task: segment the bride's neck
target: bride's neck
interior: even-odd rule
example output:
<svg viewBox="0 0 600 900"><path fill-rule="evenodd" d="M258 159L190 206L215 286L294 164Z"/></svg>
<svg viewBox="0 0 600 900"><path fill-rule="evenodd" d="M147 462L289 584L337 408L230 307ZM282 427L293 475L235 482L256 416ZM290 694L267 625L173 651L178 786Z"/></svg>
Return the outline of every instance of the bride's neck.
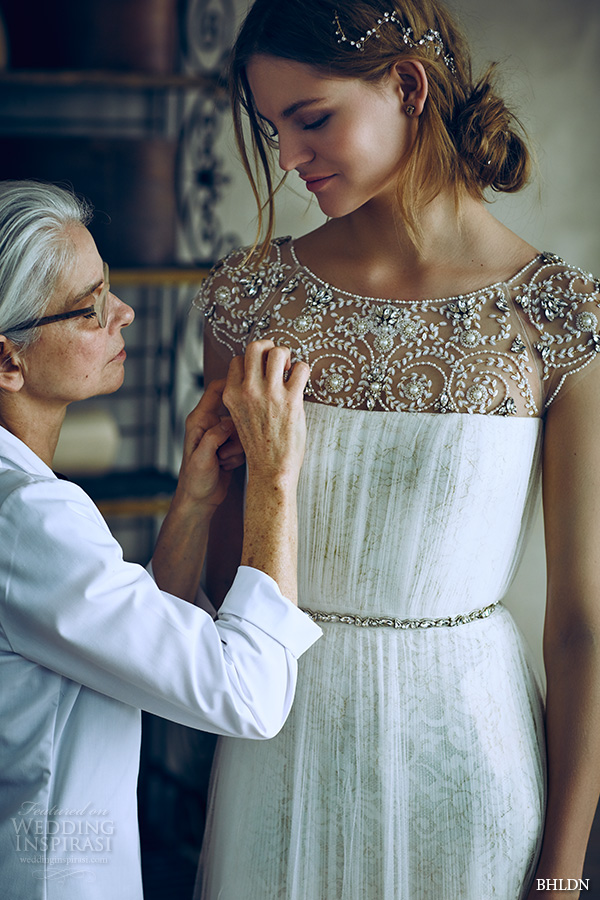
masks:
<svg viewBox="0 0 600 900"><path fill-rule="evenodd" d="M316 231L298 240L296 244L300 259L325 280L339 287L367 296L428 297L449 295L447 291L460 292L509 277L535 255L535 250L495 219L481 202L469 196L463 197L457 206L452 190L438 196L419 213L417 220L421 233L421 241L416 245L393 205L372 201L347 216L329 221Z"/></svg>
<svg viewBox="0 0 600 900"><path fill-rule="evenodd" d="M482 227L489 227L489 219L493 219L480 202L469 196L462 197L458 205L453 191L449 190L440 194L414 216L420 235L417 243L395 205L373 201L338 221L340 236L344 235L349 252L374 261L395 260L405 271L413 267L420 268L435 264L446 258L456 260L457 256L469 251L475 236L480 235Z"/></svg>

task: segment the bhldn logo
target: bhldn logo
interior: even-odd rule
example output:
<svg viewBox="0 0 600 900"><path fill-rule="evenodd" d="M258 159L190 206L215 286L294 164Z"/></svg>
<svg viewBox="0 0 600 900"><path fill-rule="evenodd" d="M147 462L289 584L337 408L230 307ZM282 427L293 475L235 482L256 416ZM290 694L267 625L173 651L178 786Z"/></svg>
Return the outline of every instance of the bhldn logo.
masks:
<svg viewBox="0 0 600 900"><path fill-rule="evenodd" d="M537 890L544 891L580 891L589 890L589 879L542 879L538 878L536 881Z"/></svg>

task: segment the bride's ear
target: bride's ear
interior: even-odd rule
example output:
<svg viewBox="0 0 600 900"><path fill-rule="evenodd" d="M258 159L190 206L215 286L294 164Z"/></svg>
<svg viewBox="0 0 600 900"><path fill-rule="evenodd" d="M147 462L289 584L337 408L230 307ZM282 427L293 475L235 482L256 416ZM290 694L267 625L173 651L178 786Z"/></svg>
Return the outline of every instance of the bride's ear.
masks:
<svg viewBox="0 0 600 900"><path fill-rule="evenodd" d="M422 113L428 93L428 81L424 66L418 60L410 59L401 59L392 65L390 72L395 84L403 110L413 107L409 115L417 117Z"/></svg>
<svg viewBox="0 0 600 900"><path fill-rule="evenodd" d="M0 390L11 392L18 392L22 387L24 383L24 378L23 365L17 347L8 339L4 335L0 334Z"/></svg>

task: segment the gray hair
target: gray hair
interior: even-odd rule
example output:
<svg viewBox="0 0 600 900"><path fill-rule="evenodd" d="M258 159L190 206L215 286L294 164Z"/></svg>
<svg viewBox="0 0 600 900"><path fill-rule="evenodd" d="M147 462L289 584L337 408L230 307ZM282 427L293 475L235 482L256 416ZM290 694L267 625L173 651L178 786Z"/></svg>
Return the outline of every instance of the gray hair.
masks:
<svg viewBox="0 0 600 900"><path fill-rule="evenodd" d="M22 349L33 343L40 332L35 328L19 331L11 337L11 329L24 321L41 317L67 267L73 263L75 251L67 230L74 225L86 226L92 218L90 205L69 191L54 185L31 181L0 181L0 334L7 336Z"/></svg>

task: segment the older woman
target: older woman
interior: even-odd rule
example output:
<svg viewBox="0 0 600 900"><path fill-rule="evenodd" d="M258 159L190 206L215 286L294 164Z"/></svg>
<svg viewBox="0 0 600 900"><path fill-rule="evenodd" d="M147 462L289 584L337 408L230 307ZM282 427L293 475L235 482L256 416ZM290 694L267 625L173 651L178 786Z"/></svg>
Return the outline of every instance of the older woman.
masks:
<svg viewBox="0 0 600 900"><path fill-rule="evenodd" d="M152 575L127 561L93 503L79 487L56 477L50 466L68 403L120 388L125 355L122 331L133 319L133 310L110 292L107 270L85 225L89 216L84 205L62 189L28 182L0 184L0 686L0 879L4 898L135 900L142 897L136 813L141 708L192 727L235 736L266 738L276 734L286 717L294 695L297 657L312 644L320 632L295 605L295 489L304 449L302 395L308 369L302 365L289 370L289 354L261 341L233 363L224 394L249 458L248 509L243 564L216 621L190 602L197 594L209 520L226 493L230 470L241 463L241 450L231 422L218 416L224 384L211 385L187 421L183 463L177 492L158 539Z"/></svg>

